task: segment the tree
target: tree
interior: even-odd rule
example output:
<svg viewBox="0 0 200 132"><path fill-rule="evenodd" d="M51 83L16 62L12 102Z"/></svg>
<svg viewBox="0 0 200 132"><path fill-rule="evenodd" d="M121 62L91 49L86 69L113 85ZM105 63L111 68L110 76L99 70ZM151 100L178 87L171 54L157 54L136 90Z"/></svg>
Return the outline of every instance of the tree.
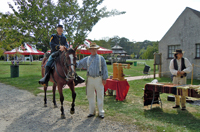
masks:
<svg viewBox="0 0 200 132"><path fill-rule="evenodd" d="M140 57L138 58L145 59L145 57L144 53L146 52L145 48L142 48L139 53Z"/></svg>
<svg viewBox="0 0 200 132"><path fill-rule="evenodd" d="M23 33L26 31L24 31L22 27L23 27L24 23L18 19L15 15L11 14L4 14L0 13L0 56L4 54L2 53L6 50L10 50L21 45L23 42L29 39L30 38Z"/></svg>
<svg viewBox="0 0 200 132"><path fill-rule="evenodd" d="M29 1L21 0L13 0L15 4L14 6L9 3L9 7L11 8L18 19L21 20L24 24L22 28L24 29L27 36L31 36L31 39L27 40L33 44L38 44L38 42L41 44L43 44L48 47L49 47L49 43L50 35L54 33L56 28L56 26L59 22L59 21L58 17L55 17L55 4L49 0L27 0Z"/></svg>
<svg viewBox="0 0 200 132"><path fill-rule="evenodd" d="M29 1L21 0L14 0L15 6L8 4L18 18L22 20L25 24L24 28L25 28L28 35L33 37L32 41L36 42L34 43L40 42L45 45L49 47L49 39L51 34L55 32L55 28L58 23L63 23L64 27L64 31L68 34L66 36L70 44L74 43L79 44L83 43L88 34L92 29L95 24L101 19L105 17L108 17L116 15L124 14L126 12L120 12L116 10L109 11L104 7L99 9L97 8L104 0L84 0L81 8L76 0L58 0L58 4L56 5L50 0L27 0Z"/></svg>
<svg viewBox="0 0 200 132"><path fill-rule="evenodd" d="M133 52L131 55L130 55L133 60L135 56L135 55Z"/></svg>
<svg viewBox="0 0 200 132"><path fill-rule="evenodd" d="M160 42L152 42L153 46L152 45L148 45L146 50L142 49L140 52L142 59L153 59L154 57L154 55L152 55L156 52L158 52L158 43Z"/></svg>

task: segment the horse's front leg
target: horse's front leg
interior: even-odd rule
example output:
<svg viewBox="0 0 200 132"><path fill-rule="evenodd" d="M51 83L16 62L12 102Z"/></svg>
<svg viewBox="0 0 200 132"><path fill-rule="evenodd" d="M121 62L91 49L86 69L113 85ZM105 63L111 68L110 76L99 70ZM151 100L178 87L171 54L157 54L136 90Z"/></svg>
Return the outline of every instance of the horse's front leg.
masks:
<svg viewBox="0 0 200 132"><path fill-rule="evenodd" d="M45 85L44 90L44 107L47 107L47 100L46 95L47 87Z"/></svg>
<svg viewBox="0 0 200 132"><path fill-rule="evenodd" d="M70 88L72 92L72 102L70 112L72 114L76 113L75 112L75 107L74 109L75 105L76 93L75 91L74 84L73 82L68 85Z"/></svg>
<svg viewBox="0 0 200 132"><path fill-rule="evenodd" d="M54 108L57 108L58 107L56 103L55 96L56 88L56 84L54 82L53 87L53 98Z"/></svg>
<svg viewBox="0 0 200 132"><path fill-rule="evenodd" d="M58 89L60 97L61 107L60 111L61 109L61 118L64 119L65 119L64 109L63 104L64 98L62 90L63 86L64 85L58 85Z"/></svg>

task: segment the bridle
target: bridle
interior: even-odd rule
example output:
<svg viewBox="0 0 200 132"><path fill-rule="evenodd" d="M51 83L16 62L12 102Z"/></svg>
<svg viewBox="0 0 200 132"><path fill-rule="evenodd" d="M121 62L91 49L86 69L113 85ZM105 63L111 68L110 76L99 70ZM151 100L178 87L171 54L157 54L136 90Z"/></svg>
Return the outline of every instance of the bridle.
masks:
<svg viewBox="0 0 200 132"><path fill-rule="evenodd" d="M65 50L64 57L64 65L68 72L66 75L64 68L62 67L64 73L66 78L65 80L67 81L73 79L75 79L76 74L77 75L75 71L76 70L70 72L74 72L73 76L72 74L70 74L69 68L70 66L74 66L75 68L76 64L68 64L67 61L67 54L69 51L68 49L67 53Z"/></svg>
<svg viewBox="0 0 200 132"><path fill-rule="evenodd" d="M69 66L73 66L76 67L76 64L68 64L67 61L67 57L66 57L68 52L70 51L68 49L67 53L65 50L64 53L65 51L64 56L64 60L63 58L64 62L64 67L62 66L60 62L62 62L61 59L62 61L61 57L62 58L61 56L59 62L62 68L64 75L64 77L60 75L57 69L56 64L55 65L55 69L59 77L60 77L66 80L67 83L69 80L74 80L77 74L75 71L71 71L74 72L74 73L75 74L71 75L69 70ZM66 68L68 72L67 75L64 69L65 68Z"/></svg>

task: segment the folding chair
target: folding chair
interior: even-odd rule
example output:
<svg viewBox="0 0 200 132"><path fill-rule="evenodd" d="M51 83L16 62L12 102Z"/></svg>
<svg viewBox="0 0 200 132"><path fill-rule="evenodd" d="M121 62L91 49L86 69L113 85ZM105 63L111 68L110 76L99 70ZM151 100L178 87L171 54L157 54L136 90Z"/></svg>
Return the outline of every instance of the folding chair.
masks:
<svg viewBox="0 0 200 132"><path fill-rule="evenodd" d="M141 78L143 78L147 77L147 79L149 75L150 77L150 73L149 73L151 69L150 66L146 65L145 66L143 72L143 77Z"/></svg>

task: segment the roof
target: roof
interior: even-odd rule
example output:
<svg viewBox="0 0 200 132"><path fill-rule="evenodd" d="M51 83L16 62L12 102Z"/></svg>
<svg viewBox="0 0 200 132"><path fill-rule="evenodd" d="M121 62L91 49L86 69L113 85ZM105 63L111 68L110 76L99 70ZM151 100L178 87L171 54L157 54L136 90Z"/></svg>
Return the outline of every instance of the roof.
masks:
<svg viewBox="0 0 200 132"><path fill-rule="evenodd" d="M200 18L200 12L189 7L185 7L189 9L194 13Z"/></svg>
<svg viewBox="0 0 200 132"><path fill-rule="evenodd" d="M113 52L113 54L127 54L127 52L123 50L112 50Z"/></svg>
<svg viewBox="0 0 200 132"><path fill-rule="evenodd" d="M173 27L174 29L174 25L178 22L181 21L179 20L180 16L184 15L185 12L188 11L192 13L199 18L200 18L200 11L198 11L189 7L186 7L185 9L180 15L169 29L161 39L159 43L159 45L166 36Z"/></svg>
<svg viewBox="0 0 200 132"><path fill-rule="evenodd" d="M115 49L113 50L118 49L124 49L120 46L118 45L114 45L116 46L112 47L112 50Z"/></svg>

